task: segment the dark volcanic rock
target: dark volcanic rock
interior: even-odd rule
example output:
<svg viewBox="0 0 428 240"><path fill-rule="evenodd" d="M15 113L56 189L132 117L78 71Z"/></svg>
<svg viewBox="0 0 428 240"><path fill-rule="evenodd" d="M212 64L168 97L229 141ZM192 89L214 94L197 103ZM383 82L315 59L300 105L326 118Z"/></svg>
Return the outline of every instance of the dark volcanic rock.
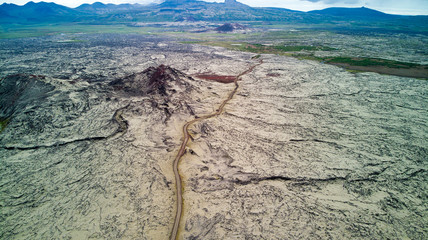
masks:
<svg viewBox="0 0 428 240"><path fill-rule="evenodd" d="M242 30L247 30L248 28L240 24L236 23L227 23L221 26L216 28L215 30L219 32L232 32Z"/></svg>
<svg viewBox="0 0 428 240"><path fill-rule="evenodd" d="M39 80L46 78L44 76L40 76L23 74L14 74L1 79L0 84L0 118L5 119L10 118L14 112L20 109L24 109L26 105L39 100L45 98L47 93L55 88L50 84Z"/></svg>
<svg viewBox="0 0 428 240"><path fill-rule="evenodd" d="M157 67L150 67L142 72L133 74L113 81L109 84L117 90L122 90L129 94L134 95L140 95L157 94L163 96L169 96L179 91L187 91L191 88L190 84L182 79L190 78L180 71L164 65L161 65Z"/></svg>
<svg viewBox="0 0 428 240"><path fill-rule="evenodd" d="M0 148L15 149L35 149L52 146L58 146L87 139L102 139L112 135L117 129L121 130L123 126L118 126L120 119L114 117L117 110L124 106L105 101L106 97L100 87L95 85L91 86L86 84L74 83L43 76L23 74L8 75L0 81L0 120L8 125L3 124L0 136Z"/></svg>

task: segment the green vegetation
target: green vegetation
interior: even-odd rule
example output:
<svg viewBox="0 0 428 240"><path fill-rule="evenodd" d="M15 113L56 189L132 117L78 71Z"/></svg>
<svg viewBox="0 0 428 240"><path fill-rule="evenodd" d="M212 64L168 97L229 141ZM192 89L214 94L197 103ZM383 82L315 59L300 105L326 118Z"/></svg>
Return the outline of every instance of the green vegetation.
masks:
<svg viewBox="0 0 428 240"><path fill-rule="evenodd" d="M306 51L333 51L338 49L324 46L274 46L274 49L281 51L287 52Z"/></svg>
<svg viewBox="0 0 428 240"><path fill-rule="evenodd" d="M365 71L357 70L347 69L346 71L350 73L355 73L353 74L360 73L364 72Z"/></svg>
<svg viewBox="0 0 428 240"><path fill-rule="evenodd" d="M405 68L407 69L421 66L421 65L413 63L402 62L398 61L382 59L378 58L369 58L357 57L359 58L351 57L326 57L322 58L319 58L323 61L327 63L338 64L347 64L353 66L379 66L391 68Z"/></svg>
<svg viewBox="0 0 428 240"><path fill-rule="evenodd" d="M313 60L329 64L338 65L353 73L360 72L375 72L383 74L419 78L426 79L428 75L428 65L423 65L412 63L377 58L359 57L348 57L344 56L334 57L319 57L314 55L314 51L333 51L337 49L325 46L292 45L274 45L240 42L214 41L189 41L184 43L223 47L232 50L248 52L259 54L275 54L289 56L304 60Z"/></svg>
<svg viewBox="0 0 428 240"><path fill-rule="evenodd" d="M323 59L319 57L316 57L312 54L302 55L304 54L292 54L291 56L296 58L300 60L310 60L319 61L323 61Z"/></svg>
<svg viewBox="0 0 428 240"><path fill-rule="evenodd" d="M317 57L313 55L304 55L294 54L293 57L304 60L313 60L322 62L330 64L345 65L351 66L370 67L383 67L399 69L404 69L419 68L428 69L428 65L422 65L414 63L403 62L397 61L378 58L358 57Z"/></svg>
<svg viewBox="0 0 428 240"><path fill-rule="evenodd" d="M37 25L4 25L0 27L0 39L9 38L15 38L36 37L48 35L55 35L64 33L68 34L81 33L114 33L125 34L129 33L142 34L150 34L150 32L159 31L159 28L145 27L133 27L119 24L113 25L95 25L73 24L41 24Z"/></svg>
<svg viewBox="0 0 428 240"><path fill-rule="evenodd" d="M213 46L218 46L227 48L233 50L249 52L263 54L261 53L268 54L275 54L291 56L290 55L291 52L300 52L304 51L308 52L317 51L332 51L337 50L331 47L321 46L315 46L295 45L297 46L291 45L288 46L276 45L277 46L271 45L256 44L241 42L231 42L209 41L199 41L191 42L192 43Z"/></svg>
<svg viewBox="0 0 428 240"><path fill-rule="evenodd" d="M202 42L200 41L182 41L179 43L186 44L197 44Z"/></svg>
<svg viewBox="0 0 428 240"><path fill-rule="evenodd" d="M284 25L281 28L281 25L277 25L268 27L271 29L273 28L282 30L270 31L259 32L259 39L262 39L264 41L272 41L276 40L280 41L285 39L289 41L294 41L297 43L309 39L324 38L333 37L334 33L327 31L310 29L309 26L299 25L294 25L290 26ZM295 28L300 30L289 30Z"/></svg>
<svg viewBox="0 0 428 240"><path fill-rule="evenodd" d="M216 39L228 39L229 41L243 39L252 36L258 37L260 33L249 34L245 35L237 33L215 33L211 32L203 33L193 33L178 29L175 27L163 27L131 26L124 24L109 24L103 25L93 24L95 25L76 23L63 24L59 23L60 24L35 24L31 25L11 24L6 24L0 25L0 39L36 37L49 35L68 34L94 34L105 33L128 34L152 34L176 37L183 37L203 41L210 41Z"/></svg>
<svg viewBox="0 0 428 240"><path fill-rule="evenodd" d="M345 68L349 72L353 73L366 72L374 72L382 74L410 77L422 79L428 79L428 65L422 65L418 64L384 59L378 58L356 57L317 57L313 55L307 55L305 56L297 54L292 55L298 59L313 60L323 62L328 64L337 65Z"/></svg>
<svg viewBox="0 0 428 240"><path fill-rule="evenodd" d="M9 122L9 120L7 117L6 119L0 118L0 133L3 131Z"/></svg>
<svg viewBox="0 0 428 240"><path fill-rule="evenodd" d="M244 39L252 38L256 38L260 37L260 33L251 33L247 34L235 33L227 33L207 32L199 33L189 32L185 30L179 31L170 31L173 29L169 29L166 32L164 27L161 31L154 32L154 34L165 36L178 37L182 37L186 39L195 39L192 41L182 41L179 43L190 44L194 44L204 42L213 42L236 41L244 41Z"/></svg>

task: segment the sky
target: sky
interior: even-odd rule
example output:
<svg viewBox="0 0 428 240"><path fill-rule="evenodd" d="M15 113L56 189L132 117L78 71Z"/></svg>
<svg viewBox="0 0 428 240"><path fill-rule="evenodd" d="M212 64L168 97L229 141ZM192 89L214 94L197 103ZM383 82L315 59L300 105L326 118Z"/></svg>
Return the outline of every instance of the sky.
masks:
<svg viewBox="0 0 428 240"><path fill-rule="evenodd" d="M294 10L306 11L322 9L330 7L361 7L363 6L391 14L414 15L428 15L428 0L237 0L240 2L255 7L277 7L286 8ZM125 3L138 3L145 4L153 2L159 2L163 0L43 0L47 2L53 2L70 7L76 7L84 3L92 3L98 1L105 3L112 3L116 4ZM25 4L29 0L0 0L0 4L6 2L21 5ZM204 0L208 2L223 2L223 0ZM33 1L38 2L38 0L34 0Z"/></svg>

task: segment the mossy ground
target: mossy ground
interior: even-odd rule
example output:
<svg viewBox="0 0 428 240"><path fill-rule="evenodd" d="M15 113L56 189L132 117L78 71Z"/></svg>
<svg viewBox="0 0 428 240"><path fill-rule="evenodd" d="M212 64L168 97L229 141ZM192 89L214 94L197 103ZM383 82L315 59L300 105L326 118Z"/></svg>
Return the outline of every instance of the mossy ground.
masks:
<svg viewBox="0 0 428 240"><path fill-rule="evenodd" d="M28 25L16 25L10 24L6 25L0 26L0 39L15 38L37 37L49 35L56 35L64 33L66 34L81 33L112 33L127 34L131 33L138 34L150 34L150 32L158 30L159 29L147 27L132 27L125 25L120 24L108 25L94 25L72 24L50 24Z"/></svg>
<svg viewBox="0 0 428 240"><path fill-rule="evenodd" d="M238 42L216 41L190 41L182 43L198 44L211 46L215 46L224 47L233 50L249 52L263 54L274 54L285 55L290 56L290 53L297 52L302 52L325 51L333 51L337 49L325 46L296 45L267 45L255 43Z"/></svg>
<svg viewBox="0 0 428 240"><path fill-rule="evenodd" d="M0 118L0 133L4 130L9 122L9 120L7 117L6 119Z"/></svg>
<svg viewBox="0 0 428 240"><path fill-rule="evenodd" d="M352 57L323 57L325 58L320 58L327 63L339 63L348 64L354 66L382 66L390 68L404 68L408 69L410 68L422 66L418 64L412 63L403 62L391 60L376 58L353 57Z"/></svg>

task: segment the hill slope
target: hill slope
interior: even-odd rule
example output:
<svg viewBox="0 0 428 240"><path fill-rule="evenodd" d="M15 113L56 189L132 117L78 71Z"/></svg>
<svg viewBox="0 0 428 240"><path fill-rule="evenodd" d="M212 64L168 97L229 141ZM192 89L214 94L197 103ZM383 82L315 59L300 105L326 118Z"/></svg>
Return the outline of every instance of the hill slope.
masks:
<svg viewBox="0 0 428 240"><path fill-rule="evenodd" d="M307 24L332 28L341 28L367 30L419 32L428 32L428 16L405 16L386 14L382 12L367 8L329 8L322 10L303 12L280 8L254 8L234 0L227 0L221 3L192 0L168 0L160 4L145 5L135 4L105 4L98 2L91 4L85 4L73 9L53 3L42 2L38 3L30 2L22 6L11 4L0 4L0 22L4 24L24 24L78 22L82 23L105 24L140 22L182 21L184 19L191 19L195 21L227 22L254 21L269 23L273 22L291 24Z"/></svg>
<svg viewBox="0 0 428 240"><path fill-rule="evenodd" d="M0 11L7 14L0 16L0 22L21 23L27 23L50 22L67 22L74 21L79 18L86 15L77 11L77 10L53 3L42 2L36 3L31 1L24 5L20 6L13 4L9 4L5 3L0 6Z"/></svg>
<svg viewBox="0 0 428 240"><path fill-rule="evenodd" d="M341 8L337 7L335 8L328 8L321 10L316 10L307 12L309 13L340 17L350 18L354 19L355 18L388 18L395 17L395 15L392 15L384 13L379 11L364 7L358 8Z"/></svg>

